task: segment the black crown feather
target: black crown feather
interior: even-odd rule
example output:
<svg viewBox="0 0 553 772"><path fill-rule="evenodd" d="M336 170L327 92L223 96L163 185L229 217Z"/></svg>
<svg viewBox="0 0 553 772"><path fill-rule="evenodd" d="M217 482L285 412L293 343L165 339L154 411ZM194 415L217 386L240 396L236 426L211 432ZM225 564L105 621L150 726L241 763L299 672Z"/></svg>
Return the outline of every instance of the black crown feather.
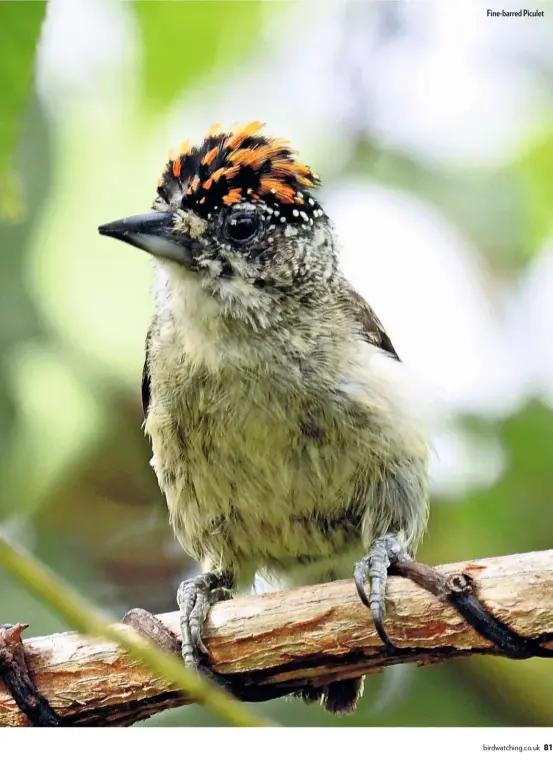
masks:
<svg viewBox="0 0 553 772"><path fill-rule="evenodd" d="M286 140L265 136L259 133L265 124L254 122L239 127L228 133L221 132L218 124L212 127L201 145L192 147L190 143L185 143L170 158L158 182L158 195L167 202L192 209L202 216L208 217L221 206L228 206L243 201L263 201L286 221L298 216L312 223L312 218L322 215L322 210L309 193L319 182L319 178L309 167L299 162Z"/></svg>

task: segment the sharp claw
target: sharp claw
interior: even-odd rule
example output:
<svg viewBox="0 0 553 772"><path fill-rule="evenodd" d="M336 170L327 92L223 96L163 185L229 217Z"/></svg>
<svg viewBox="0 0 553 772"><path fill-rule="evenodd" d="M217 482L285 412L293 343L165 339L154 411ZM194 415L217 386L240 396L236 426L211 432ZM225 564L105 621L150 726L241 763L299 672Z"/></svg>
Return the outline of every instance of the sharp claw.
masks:
<svg viewBox="0 0 553 772"><path fill-rule="evenodd" d="M385 602L384 601L385 588L386 584L384 582L384 587L381 587L381 583L379 578L375 577L372 581L372 586L374 586L374 594L376 597L371 602L370 607L373 623L378 634L383 643L389 648L395 649L396 647L389 637L384 627Z"/></svg>
<svg viewBox="0 0 553 772"><path fill-rule="evenodd" d="M388 569L392 567L399 561L411 561L410 557L406 552L397 538L392 535L388 535L377 539L372 543L368 555L356 564L354 571L354 580L358 595L364 605L370 609L376 631L386 647L396 649L396 648L384 629L383 619L385 610L385 594L387 581ZM368 575L370 579L370 591L368 597L365 588L365 581Z"/></svg>
<svg viewBox="0 0 553 772"><path fill-rule="evenodd" d="M199 619L194 618L194 619L189 620L189 629L192 642L197 651L205 655L208 655L208 650L201 636L201 629L203 625L201 624Z"/></svg>
<svg viewBox="0 0 553 772"><path fill-rule="evenodd" d="M208 656L209 652L202 638L203 625L210 607L215 601L223 595L228 598L230 591L227 585L233 579L228 573L218 572L210 572L182 583L179 588L177 595L177 600L181 613L182 649L182 656L187 666L198 668L202 656Z"/></svg>
<svg viewBox="0 0 553 772"><path fill-rule="evenodd" d="M367 574L365 562L361 561L356 564L354 571L354 580L357 592L360 599L365 606L370 609L370 604L364 585Z"/></svg>
<svg viewBox="0 0 553 772"><path fill-rule="evenodd" d="M203 655L208 656L209 652L201 637L198 637L196 641L196 645L198 649Z"/></svg>
<svg viewBox="0 0 553 772"><path fill-rule="evenodd" d="M388 634L384 628L384 624L379 611L377 615L373 610L373 622L375 629L379 636L382 643L390 649L395 649L397 648L390 638Z"/></svg>

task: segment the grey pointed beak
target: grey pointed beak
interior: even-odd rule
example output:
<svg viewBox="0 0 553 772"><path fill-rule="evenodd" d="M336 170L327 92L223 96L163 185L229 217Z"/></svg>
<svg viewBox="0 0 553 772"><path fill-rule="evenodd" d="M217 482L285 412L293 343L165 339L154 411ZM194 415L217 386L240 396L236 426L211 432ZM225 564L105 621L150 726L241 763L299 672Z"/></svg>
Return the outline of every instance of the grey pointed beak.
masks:
<svg viewBox="0 0 553 772"><path fill-rule="evenodd" d="M173 227L173 213L152 211L148 213L129 217L118 220L99 226L99 233L125 242L145 251L156 257L171 260L187 266L191 265L190 241L182 234L175 233Z"/></svg>

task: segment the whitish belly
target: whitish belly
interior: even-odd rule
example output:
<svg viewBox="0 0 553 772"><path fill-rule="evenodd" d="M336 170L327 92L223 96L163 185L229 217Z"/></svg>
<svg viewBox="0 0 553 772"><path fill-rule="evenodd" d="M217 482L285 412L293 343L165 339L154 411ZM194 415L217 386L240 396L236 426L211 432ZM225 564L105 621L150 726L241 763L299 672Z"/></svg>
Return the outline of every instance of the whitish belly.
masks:
<svg viewBox="0 0 553 772"><path fill-rule="evenodd" d="M215 565L251 572L265 567L270 570L289 572L292 568L318 563L328 567L329 576L340 557L361 551L361 520L368 476L369 444L362 439L367 430L350 424L347 432L340 430L328 407L280 405L274 401L266 409L253 404L243 409L203 410L201 416L194 410L183 411L176 421L158 420L153 413L146 422L154 448L153 464L166 497L175 533L186 551L198 560L206 560Z"/></svg>

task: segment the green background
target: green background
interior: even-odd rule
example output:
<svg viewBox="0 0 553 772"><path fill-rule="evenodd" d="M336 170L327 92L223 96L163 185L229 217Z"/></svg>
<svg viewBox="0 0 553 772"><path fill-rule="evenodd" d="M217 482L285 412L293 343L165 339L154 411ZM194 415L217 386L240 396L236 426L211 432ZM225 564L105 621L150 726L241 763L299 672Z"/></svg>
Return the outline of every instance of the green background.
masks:
<svg viewBox="0 0 553 772"><path fill-rule="evenodd" d="M169 143L180 141L172 127L180 105L181 140L188 136L187 104L195 130L198 114L213 112L208 124L220 119L218 93L231 93L238 73L261 71L267 62L266 30L270 28L271 52L282 48L289 63L317 9L308 3L126 2L117 12L131 30L132 54L111 57L91 72L85 88L76 86L68 69L63 99L48 88L44 62L35 56L46 8L43 2L1 2L0 11L0 500L2 527L86 595L116 615L137 604L158 612L172 609L178 578L191 568L173 540L149 460L149 449L141 431L140 382L142 347L150 311L150 266L135 253L96 237L97 224L148 208ZM431 206L463 235L477 252L488 277L484 291L492 294L498 286L516 288L548 243L553 225L553 125L549 95L550 75L534 57L522 61L528 92L544 93L540 118L507 156L471 165L453 157L439 165L384 140L367 126L353 130L337 106L334 144L329 147L312 131L305 148L327 185L349 185L351 177L380 184L384 190L402 191ZM486 485L440 486L433 498L431 527L418 557L436 563L549 548L553 540L553 425L551 407L536 385L508 411L456 410L453 426L468 441L501 449L501 472ZM255 708L285 725L473 726L552 725L553 670L548 662L476 658L427 668L399 666L369 678L361 707L354 716L338 720L298 701L281 701ZM25 621L35 636L61 630L65 625L0 572L0 621ZM189 707L154 716L149 725L209 725L214 719L199 708ZM384 35L378 3L372 3L364 19L377 36ZM539 33L553 51L551 13ZM529 345L522 319L521 346ZM432 330L420 331L431 348ZM292 27L301 31L291 43L288 37ZM328 101L340 97L329 84ZM260 87L271 89L270 73ZM283 102L282 111L297 109Z"/></svg>

